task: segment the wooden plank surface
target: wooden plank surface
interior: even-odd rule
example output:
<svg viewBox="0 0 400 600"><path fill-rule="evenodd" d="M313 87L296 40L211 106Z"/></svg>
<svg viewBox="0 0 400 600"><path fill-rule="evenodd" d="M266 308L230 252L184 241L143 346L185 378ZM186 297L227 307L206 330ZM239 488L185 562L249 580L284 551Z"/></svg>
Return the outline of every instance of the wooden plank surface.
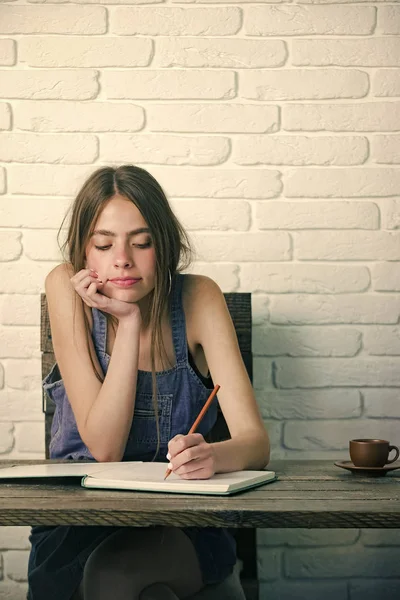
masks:
<svg viewBox="0 0 400 600"><path fill-rule="evenodd" d="M229 497L181 495L105 490L87 490L80 487L79 480L70 480L18 482L9 480L0 482L0 525L21 525L44 524L147 526L151 525L255 527L345 527L366 527L395 528L400 527L400 477L400 471L394 471L382 478L359 477L335 467L331 461L274 461L269 468L276 470L279 480L259 488ZM14 465L15 461L1 461L0 467ZM41 461L17 461L29 464Z"/></svg>

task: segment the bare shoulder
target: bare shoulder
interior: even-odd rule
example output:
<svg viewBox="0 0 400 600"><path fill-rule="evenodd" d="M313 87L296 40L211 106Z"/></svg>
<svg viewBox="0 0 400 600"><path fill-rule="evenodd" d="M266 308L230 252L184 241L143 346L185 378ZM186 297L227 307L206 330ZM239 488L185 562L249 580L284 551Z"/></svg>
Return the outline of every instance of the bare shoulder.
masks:
<svg viewBox="0 0 400 600"><path fill-rule="evenodd" d="M74 269L70 263L62 263L50 271L45 280L45 288L50 318L54 323L54 318L60 317L65 324L72 321L80 320L80 315L85 312L91 328L92 324L92 319L91 310L80 299L77 295L70 281L74 274Z"/></svg>
<svg viewBox="0 0 400 600"><path fill-rule="evenodd" d="M216 282L209 277L197 274L186 274L183 289L183 293L184 301L188 302L189 304L193 302L200 302L205 299L219 298L223 297L222 291Z"/></svg>
<svg viewBox="0 0 400 600"><path fill-rule="evenodd" d="M225 305L225 302L223 294L217 283L209 277L203 275L193 274L185 275L183 289L183 301L186 314L189 315L193 313L199 314L209 310L211 307L215 309L220 305Z"/></svg>
<svg viewBox="0 0 400 600"><path fill-rule="evenodd" d="M212 279L206 276L194 274L185 275L183 290L183 303L188 331L191 338L199 342L206 333L212 330L216 322L220 323L225 322L229 328L230 324L230 317L223 293L217 283Z"/></svg>
<svg viewBox="0 0 400 600"><path fill-rule="evenodd" d="M54 322L54 317L59 316L65 320L69 320L69 316L74 312L74 308L76 304L75 299L75 292L71 284L70 280L73 275L73 266L62 262L49 272L45 280L45 288L47 301L50 317Z"/></svg>
<svg viewBox="0 0 400 600"><path fill-rule="evenodd" d="M71 289L70 279L74 275L73 266L69 263L63 263L58 265L49 272L45 280L45 284L46 294L55 292L61 288L63 292L67 289Z"/></svg>

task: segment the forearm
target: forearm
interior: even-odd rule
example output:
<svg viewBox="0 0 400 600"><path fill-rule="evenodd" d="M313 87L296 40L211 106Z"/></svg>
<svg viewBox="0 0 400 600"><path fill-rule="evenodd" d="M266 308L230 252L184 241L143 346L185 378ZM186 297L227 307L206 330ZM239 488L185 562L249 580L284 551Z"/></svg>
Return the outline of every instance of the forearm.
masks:
<svg viewBox="0 0 400 600"><path fill-rule="evenodd" d="M104 381L96 398L89 412L84 426L86 443L96 460L103 462L110 461L120 461L123 455L130 429L134 412L137 380L139 352L140 322L132 319L119 322L112 354Z"/></svg>
<svg viewBox="0 0 400 600"><path fill-rule="evenodd" d="M270 447L268 435L266 431L255 434L253 432L246 435L238 436L232 439L221 442L211 443L214 454L216 467L215 472L220 473L241 470L261 470L268 464L270 456Z"/></svg>

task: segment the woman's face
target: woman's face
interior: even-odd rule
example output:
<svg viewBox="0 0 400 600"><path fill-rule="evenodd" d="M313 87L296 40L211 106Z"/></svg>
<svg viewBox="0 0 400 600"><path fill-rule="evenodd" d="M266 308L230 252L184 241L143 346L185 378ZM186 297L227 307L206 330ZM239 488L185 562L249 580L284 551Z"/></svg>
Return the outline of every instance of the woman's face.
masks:
<svg viewBox="0 0 400 600"><path fill-rule="evenodd" d="M155 269L156 265L155 252L147 224L137 207L129 200L117 194L109 200L102 211L95 225L93 234L89 240L86 250L86 267L96 271L104 285L101 292L107 296L127 302L138 302L154 289L155 281Z"/></svg>

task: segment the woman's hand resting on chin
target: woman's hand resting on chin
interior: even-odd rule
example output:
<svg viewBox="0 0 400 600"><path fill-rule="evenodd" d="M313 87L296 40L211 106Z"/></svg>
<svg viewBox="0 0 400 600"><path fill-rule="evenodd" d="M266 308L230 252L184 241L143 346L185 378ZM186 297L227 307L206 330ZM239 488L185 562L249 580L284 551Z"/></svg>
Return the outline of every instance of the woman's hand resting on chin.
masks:
<svg viewBox="0 0 400 600"><path fill-rule="evenodd" d="M137 303L126 302L108 297L101 292L106 282L100 281L97 274L94 270L86 268L81 270L73 276L70 280L75 290L86 304L91 308L95 308L108 313L117 318L119 321L134 318L141 319L140 309Z"/></svg>

